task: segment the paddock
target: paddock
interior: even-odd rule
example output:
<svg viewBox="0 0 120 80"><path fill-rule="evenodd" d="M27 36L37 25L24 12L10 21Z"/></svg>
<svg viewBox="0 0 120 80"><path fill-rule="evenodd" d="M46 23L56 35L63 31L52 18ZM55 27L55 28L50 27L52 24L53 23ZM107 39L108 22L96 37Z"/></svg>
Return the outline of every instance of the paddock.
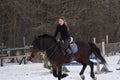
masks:
<svg viewBox="0 0 120 80"><path fill-rule="evenodd" d="M23 61L25 65L27 63L26 59L31 55L26 54L28 55L24 55L14 56L9 56L3 55L1 56L0 54L1 66L4 66L4 59L15 59L19 65L20 64L21 64ZM30 53L29 52L29 54L30 54Z"/></svg>
<svg viewBox="0 0 120 80"><path fill-rule="evenodd" d="M13 63L9 63L5 64L5 66L4 67L0 67L0 80L17 80L15 79L20 80L46 80L50 79L53 80L58 80L51 75L53 74L50 74L50 70L43 67L43 63L34 63L28 62L28 64L24 65L25 64L20 65ZM97 80L120 80L120 76L119 75L120 71L115 69L120 68L120 67L119 63L118 65L117 62L119 59L119 55L113 55L115 56L105 57L106 61L107 59L108 64L108 68L114 72L106 73L96 74ZM67 66L67 68L71 71L68 74L70 75L62 80L80 80L80 78L79 73L82 67L81 65L77 65L73 66ZM91 80L90 75L89 77L89 72L90 68L88 66L85 72L86 79L84 80ZM98 68L95 66L94 70L95 70ZM102 66L102 64L100 67L101 70Z"/></svg>
<svg viewBox="0 0 120 80"><path fill-rule="evenodd" d="M5 77L4 75L10 75L10 74L14 68L16 69L14 70L12 75L7 77L6 80L9 80L10 77L12 80L16 80L16 78L20 78L17 80L22 80L24 79L29 80L38 79L42 80L40 79L48 80L46 79L50 78L54 80L56 80L49 72L49 70L43 67L43 63L35 63L27 62L26 60L28 56L29 58L30 54L31 53L26 53L28 49L32 48L32 46L23 46L25 47L13 48L9 48L10 51L15 50L13 51L18 50L23 50L24 54L23 52L24 55L8 56L6 56L3 52L8 50L8 48L5 48L5 47L1 49L2 53L2 55L0 55L1 65L2 66L0 71L4 73L2 77L2 75L0 75L1 79L0 77L0 80L2 79L2 80L6 78ZM109 76L113 75L116 75L111 77L111 78L116 80L119 79L120 79L120 77L118 77L120 65L119 66L120 58L119 56L120 53L116 53L113 55L109 55L109 57L106 56L106 54L102 56L106 57L105 58L108 63L108 66L103 66L105 65L100 64L94 55L93 54L90 58L90 60L94 62L94 67L96 68L94 68L96 75L96 77L100 80L106 78L104 79L108 79L110 80L109 77ZM72 80L79 79L79 76L75 76L78 74L82 67L80 64L74 61L73 62L66 64L62 65L65 66L70 70L69 76L63 80ZM4 59L5 60L8 59L14 59L18 62L16 63L4 63ZM89 74L89 67L87 67L87 69L85 73L87 79L85 80L89 80L90 79ZM107 53L105 52L107 51L102 51L107 49L105 49L105 44L103 43L101 43L104 47L101 48L102 52L102 54ZM6 70L10 72L10 73L5 73L4 70ZM23 63L26 65L19 65ZM17 76L15 79L14 76L17 75ZM31 77L31 75L33 76L35 77ZM18 70L16 70L17 67ZM119 55L115 55L116 54L117 54ZM19 72L21 73L16 73ZM107 72L106 70L107 68ZM107 74L108 76L106 76ZM0 73L1 74L3 73ZM44 75L45 74L47 75Z"/></svg>
<svg viewBox="0 0 120 80"><path fill-rule="evenodd" d="M30 52L28 53L27 54L27 50L31 50L29 49L33 46L29 45L31 46L26 46L24 43L24 47L10 48L5 48L3 44L0 49L2 49L0 51L1 55L0 53L1 66L5 65L4 64L4 59L15 59L20 65L24 60L24 64L28 63L27 62L26 58L27 60L27 56L28 58L30 56ZM19 55L15 54L14 56L9 56L8 54L4 54L4 52L10 51L9 52L13 51L17 51L18 50L22 51L22 54L24 55ZM19 58L21 59L18 59Z"/></svg>

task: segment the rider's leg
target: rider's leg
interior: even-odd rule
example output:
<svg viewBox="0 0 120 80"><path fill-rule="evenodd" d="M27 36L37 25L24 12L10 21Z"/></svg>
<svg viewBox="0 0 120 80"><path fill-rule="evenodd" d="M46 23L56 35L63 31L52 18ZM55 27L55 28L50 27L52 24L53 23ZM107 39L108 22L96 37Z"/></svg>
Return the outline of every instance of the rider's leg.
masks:
<svg viewBox="0 0 120 80"><path fill-rule="evenodd" d="M70 39L66 39L64 42L66 54L69 58L73 58L75 56L72 54L72 50L70 46Z"/></svg>
<svg viewBox="0 0 120 80"><path fill-rule="evenodd" d="M70 46L70 39L66 39L65 41L64 39L64 43L65 51L68 53L66 54L71 54L72 52L72 51L69 46Z"/></svg>

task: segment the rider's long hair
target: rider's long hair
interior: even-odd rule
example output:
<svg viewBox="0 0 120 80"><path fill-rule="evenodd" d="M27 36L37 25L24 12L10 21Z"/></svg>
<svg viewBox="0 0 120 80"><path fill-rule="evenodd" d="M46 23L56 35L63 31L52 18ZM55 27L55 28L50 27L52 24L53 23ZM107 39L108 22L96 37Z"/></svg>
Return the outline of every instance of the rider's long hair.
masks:
<svg viewBox="0 0 120 80"><path fill-rule="evenodd" d="M66 17L61 17L58 19L62 19L64 22L64 23L68 29L68 32L70 30L68 26L68 24L65 18Z"/></svg>
<svg viewBox="0 0 120 80"><path fill-rule="evenodd" d="M68 25L66 20L65 17L62 17L58 18L63 20L65 25L67 26Z"/></svg>

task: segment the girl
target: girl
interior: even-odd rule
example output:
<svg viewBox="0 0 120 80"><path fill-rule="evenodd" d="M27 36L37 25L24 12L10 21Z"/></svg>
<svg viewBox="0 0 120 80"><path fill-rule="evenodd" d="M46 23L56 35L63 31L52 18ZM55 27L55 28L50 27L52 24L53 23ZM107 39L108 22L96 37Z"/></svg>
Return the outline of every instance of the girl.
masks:
<svg viewBox="0 0 120 80"><path fill-rule="evenodd" d="M64 41L65 52L70 58L72 54L72 51L70 47L69 48L70 42L70 38L69 29L67 25L67 23L65 19L66 18L59 18L59 23L58 21L59 25L58 23L54 36L56 37L58 34L59 31L60 33L61 39L59 39Z"/></svg>

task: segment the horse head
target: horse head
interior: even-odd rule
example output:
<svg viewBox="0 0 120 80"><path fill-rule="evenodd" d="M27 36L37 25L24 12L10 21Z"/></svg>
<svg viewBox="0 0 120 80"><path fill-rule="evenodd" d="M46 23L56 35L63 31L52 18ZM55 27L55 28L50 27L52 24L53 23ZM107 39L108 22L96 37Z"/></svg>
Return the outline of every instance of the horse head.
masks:
<svg viewBox="0 0 120 80"><path fill-rule="evenodd" d="M32 53L30 57L32 58L33 57L39 52L42 52L47 50L53 45L57 42L55 38L53 36L46 34L42 35L37 36L39 37L35 37L32 43L33 47Z"/></svg>

